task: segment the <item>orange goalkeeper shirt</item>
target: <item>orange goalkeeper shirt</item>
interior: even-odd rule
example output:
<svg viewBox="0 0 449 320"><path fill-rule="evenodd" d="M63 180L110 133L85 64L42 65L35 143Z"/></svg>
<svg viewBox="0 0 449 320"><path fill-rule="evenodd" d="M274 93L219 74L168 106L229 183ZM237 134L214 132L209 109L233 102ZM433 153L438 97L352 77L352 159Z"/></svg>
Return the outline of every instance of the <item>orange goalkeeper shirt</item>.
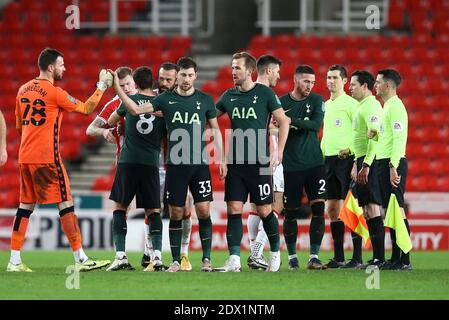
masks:
<svg viewBox="0 0 449 320"><path fill-rule="evenodd" d="M64 110L71 113L77 106L81 102L71 96L64 90L53 85L50 81L42 79L33 79L20 87L17 95L15 112L17 129L21 132L21 142L19 152L19 163L37 164L52 163L58 162L54 159L60 158L59 151L59 133Z"/></svg>

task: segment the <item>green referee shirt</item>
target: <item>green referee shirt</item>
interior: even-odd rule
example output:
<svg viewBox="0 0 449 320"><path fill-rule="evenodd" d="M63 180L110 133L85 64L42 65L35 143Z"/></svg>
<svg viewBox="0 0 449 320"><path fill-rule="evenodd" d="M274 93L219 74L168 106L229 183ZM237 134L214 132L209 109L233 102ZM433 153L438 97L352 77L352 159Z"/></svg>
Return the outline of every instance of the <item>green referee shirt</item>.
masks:
<svg viewBox="0 0 449 320"><path fill-rule="evenodd" d="M377 159L390 159L390 161L396 169L399 165L400 159L405 156L408 128L408 117L406 109L400 98L396 95L387 100L384 104L383 115L383 119L378 144Z"/></svg>
<svg viewBox="0 0 449 320"><path fill-rule="evenodd" d="M353 128L354 132L353 141L355 158L365 157L364 162L370 166L376 156L378 142L378 138L380 134L380 129L382 118L382 108L380 103L372 94L361 101L353 118ZM369 129L376 130L377 134L373 139L369 139L367 134Z"/></svg>
<svg viewBox="0 0 449 320"><path fill-rule="evenodd" d="M321 148L325 156L334 156L338 155L340 150L349 148L351 153L354 153L353 141L352 120L358 106L358 101L345 93L333 100L331 98L325 102L325 108L323 132L323 136L321 142Z"/></svg>

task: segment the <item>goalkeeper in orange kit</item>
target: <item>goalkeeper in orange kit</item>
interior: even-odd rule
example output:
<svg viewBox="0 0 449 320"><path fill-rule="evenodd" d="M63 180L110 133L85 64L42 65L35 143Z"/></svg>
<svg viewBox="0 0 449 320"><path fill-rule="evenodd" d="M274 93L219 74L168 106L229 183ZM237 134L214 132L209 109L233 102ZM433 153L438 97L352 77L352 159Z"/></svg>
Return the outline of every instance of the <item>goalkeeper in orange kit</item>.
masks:
<svg viewBox="0 0 449 320"><path fill-rule="evenodd" d="M82 240L77 217L74 212L74 207L67 174L59 152L59 133L62 121L63 111L72 112L77 112L88 115L93 111L99 102L105 90L112 85L112 76L105 70L101 70L97 88L92 96L84 103L71 96L64 90L54 85L54 82L62 79L65 70L63 54L54 49L46 48L39 55L38 62L40 73L38 77L29 81L19 88L16 100L16 126L21 138L19 153L20 185L20 204L15 217L11 239L11 255L6 271L15 272L29 272L33 271L22 262L20 253L24 240L29 218L33 211L36 203L43 204L57 204L63 231L66 235L74 255L76 267L79 271L87 271L100 268L109 264L110 260L94 260L85 254L82 247Z"/></svg>

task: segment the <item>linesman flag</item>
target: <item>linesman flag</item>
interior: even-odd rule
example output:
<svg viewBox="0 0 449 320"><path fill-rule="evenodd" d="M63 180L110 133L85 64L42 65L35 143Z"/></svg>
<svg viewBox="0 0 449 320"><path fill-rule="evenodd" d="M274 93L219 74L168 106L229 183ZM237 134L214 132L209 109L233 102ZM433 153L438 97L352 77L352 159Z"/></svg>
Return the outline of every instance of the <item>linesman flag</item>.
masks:
<svg viewBox="0 0 449 320"><path fill-rule="evenodd" d="M354 232L361 236L366 246L370 243L370 238L367 224L365 219L363 215L363 210L358 204L357 200L353 195L351 190L349 190L345 199L342 209L340 210L339 217L344 223L344 224Z"/></svg>
<svg viewBox="0 0 449 320"><path fill-rule="evenodd" d="M408 253L412 248L412 243L403 218L400 206L394 193L391 194L386 214L384 225L395 230L396 234L396 242L399 247L404 253Z"/></svg>

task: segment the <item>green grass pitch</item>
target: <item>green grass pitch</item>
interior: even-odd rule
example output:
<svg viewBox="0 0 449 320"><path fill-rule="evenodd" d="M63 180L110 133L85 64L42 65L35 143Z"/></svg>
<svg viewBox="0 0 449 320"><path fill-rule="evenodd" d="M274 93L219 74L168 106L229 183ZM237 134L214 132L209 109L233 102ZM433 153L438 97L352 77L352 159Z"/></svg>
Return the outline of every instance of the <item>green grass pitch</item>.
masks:
<svg viewBox="0 0 449 320"><path fill-rule="evenodd" d="M288 270L286 252L282 256L283 264L279 273L269 273L249 269L246 265L247 252L242 252L242 261L243 271L239 273L203 273L199 271L201 254L197 252L191 252L190 257L193 267L193 272L163 273L144 273L140 267L141 253L129 253L129 260L136 267L136 271L107 272L103 269L80 274L80 289L66 289L66 282L69 275L65 273L66 267L73 262L72 254L68 251L48 252L22 252L22 260L33 269L34 273L9 273L5 271L9 256L9 251L0 251L0 299L107 299L194 300L253 300L356 299L449 299L449 281L448 252L412 252L412 261L415 270L410 272L398 271L380 271L378 284L380 289L367 289L367 282L372 286L377 283L364 270L336 270L310 271L305 269L307 252L299 252L301 270L295 271ZM227 257L227 252L213 252L213 267L221 266ZM113 252L88 252L97 258L112 259ZM323 252L319 257L324 261L331 257L331 252ZM170 253L164 253L165 265L169 262ZM366 252L365 259L369 258L370 253Z"/></svg>

